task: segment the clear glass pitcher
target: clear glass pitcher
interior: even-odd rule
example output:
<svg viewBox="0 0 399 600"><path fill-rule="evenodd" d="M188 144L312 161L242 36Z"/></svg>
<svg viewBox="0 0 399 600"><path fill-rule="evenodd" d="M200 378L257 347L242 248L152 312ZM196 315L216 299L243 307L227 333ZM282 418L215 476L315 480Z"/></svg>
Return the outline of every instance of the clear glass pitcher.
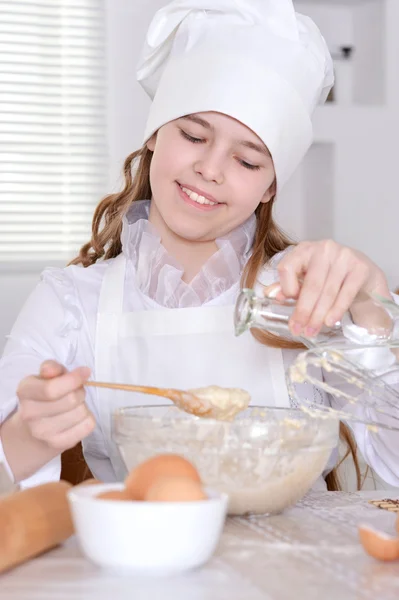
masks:
<svg viewBox="0 0 399 600"><path fill-rule="evenodd" d="M288 339L302 342L305 346L312 348L321 344L339 345L346 340L354 344L383 345L399 338L399 307L392 301L362 292L356 298L349 312L345 314L343 319L330 328L324 326L318 334L313 338L303 336L294 336L289 329L289 320L295 308L295 300L288 300L282 303L276 298L281 289L279 283L263 287L263 295L258 294L252 289L243 289L237 300L234 313L234 323L236 336L252 328L263 330Z"/></svg>
<svg viewBox="0 0 399 600"><path fill-rule="evenodd" d="M343 319L332 328L325 327L315 338L296 337L291 334L288 323L295 306L295 301L280 302L275 298L280 290L279 283L263 288L263 295L249 289L243 289L237 300L234 317L236 334L239 335L254 327L288 339L302 342L307 349L298 355L287 371L287 383L290 396L300 408L311 414L329 416L366 425L370 435L377 435L381 428L399 432L399 307L391 300L363 293L359 294ZM327 405L313 405L313 395L299 395L297 385L307 383L335 397L337 406L342 406L339 410Z"/></svg>

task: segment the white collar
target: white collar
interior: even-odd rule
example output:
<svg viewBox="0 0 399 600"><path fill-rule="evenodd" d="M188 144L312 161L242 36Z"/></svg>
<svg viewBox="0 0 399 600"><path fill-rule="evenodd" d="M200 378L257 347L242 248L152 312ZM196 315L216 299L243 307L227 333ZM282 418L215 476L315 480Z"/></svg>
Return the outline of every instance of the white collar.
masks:
<svg viewBox="0 0 399 600"><path fill-rule="evenodd" d="M136 280L140 290L161 305L170 308L181 308L199 306L208 302L219 296L240 281L243 269L251 254L256 226L256 218L253 214L247 221L225 237L216 240L218 250L211 256L191 282L187 283L182 280L184 272L183 267L162 246L160 236L148 220L150 200L134 201L124 218L121 238L123 254L132 262L136 272Z"/></svg>

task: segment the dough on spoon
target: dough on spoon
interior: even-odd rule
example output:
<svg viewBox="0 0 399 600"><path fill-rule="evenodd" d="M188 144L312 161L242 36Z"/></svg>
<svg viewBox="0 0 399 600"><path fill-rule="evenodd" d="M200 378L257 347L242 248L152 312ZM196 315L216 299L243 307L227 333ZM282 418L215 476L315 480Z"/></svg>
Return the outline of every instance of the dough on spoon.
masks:
<svg viewBox="0 0 399 600"><path fill-rule="evenodd" d="M202 401L209 404L212 409L208 417L220 420L231 420L239 413L248 407L250 400L250 396L248 392L239 388L225 388L214 385L206 387L188 390Z"/></svg>

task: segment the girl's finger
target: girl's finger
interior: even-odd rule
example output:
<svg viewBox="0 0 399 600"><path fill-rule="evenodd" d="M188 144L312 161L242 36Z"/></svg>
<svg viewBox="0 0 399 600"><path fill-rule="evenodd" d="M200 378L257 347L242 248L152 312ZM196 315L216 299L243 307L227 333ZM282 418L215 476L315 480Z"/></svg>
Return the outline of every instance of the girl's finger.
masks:
<svg viewBox="0 0 399 600"><path fill-rule="evenodd" d="M62 414L74 409L83 404L84 404L86 395L84 389L79 389L79 390L70 394L61 399L51 402L39 402L35 400L25 399L20 402L20 413L24 421L30 421L42 418L50 417Z"/></svg>
<svg viewBox="0 0 399 600"><path fill-rule="evenodd" d="M62 452L66 449L73 447L89 435L90 435L95 428L95 421L93 416L89 415L85 420L76 425L76 426L56 434L52 436L47 440L47 444L51 447Z"/></svg>
<svg viewBox="0 0 399 600"><path fill-rule="evenodd" d="M86 405L84 404L70 411L54 417L45 417L37 420L31 423L30 428L31 433L35 438L46 442L51 438L61 433L78 425L89 417L90 413Z"/></svg>
<svg viewBox="0 0 399 600"><path fill-rule="evenodd" d="M64 366L57 362L52 360L47 361L43 362L40 368L40 377L44 379L50 379L54 377L60 376L66 372L66 370Z"/></svg>
<svg viewBox="0 0 399 600"><path fill-rule="evenodd" d="M313 257L310 263L306 274L304 278L301 290L293 313L289 322L291 330L295 336L303 333L308 324L314 309L320 297L329 273L330 267L330 263L324 254L318 254Z"/></svg>
<svg viewBox="0 0 399 600"><path fill-rule="evenodd" d="M73 371L67 372L60 376L45 380L35 376L30 376L24 379L20 384L17 391L17 394L21 402L25 399L40 401L55 401L81 388L86 382L90 375L90 370L86 367L79 367Z"/></svg>
<svg viewBox="0 0 399 600"><path fill-rule="evenodd" d="M349 309L363 285L365 281L366 274L366 270L362 264L349 273L344 281L340 291L333 305L326 316L324 323L331 328L336 322L341 320L345 312Z"/></svg>
<svg viewBox="0 0 399 600"><path fill-rule="evenodd" d="M346 265L337 261L331 266L331 267L318 301L314 307L304 331L304 336L312 337L318 334L324 323L327 315L336 301L346 277L348 274Z"/></svg>
<svg viewBox="0 0 399 600"><path fill-rule="evenodd" d="M311 258L311 248L310 244L302 243L281 260L277 268L278 272L279 280L281 287L281 294L286 298L297 298L300 292L300 283L304 273L306 273L309 262Z"/></svg>

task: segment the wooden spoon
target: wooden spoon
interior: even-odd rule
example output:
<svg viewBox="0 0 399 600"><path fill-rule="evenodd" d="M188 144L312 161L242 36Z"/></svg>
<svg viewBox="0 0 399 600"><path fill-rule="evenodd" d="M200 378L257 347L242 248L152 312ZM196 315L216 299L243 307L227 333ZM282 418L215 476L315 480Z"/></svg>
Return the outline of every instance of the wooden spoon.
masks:
<svg viewBox="0 0 399 600"><path fill-rule="evenodd" d="M218 386L210 386L206 388L200 388L193 390L185 391L174 389L104 382L89 381L85 384L89 386L136 392L164 397L171 400L177 407L185 412L196 416L214 419L231 421L238 413L247 408L250 400L250 395L245 390L234 388L222 388ZM214 396L218 397L218 402Z"/></svg>
<svg viewBox="0 0 399 600"><path fill-rule="evenodd" d="M85 385L89 386L135 392L164 397L169 399L180 409L190 414L202 417L214 418L213 410L214 408L208 400L202 399L190 392L174 389L162 388L147 386L91 381L87 381Z"/></svg>

